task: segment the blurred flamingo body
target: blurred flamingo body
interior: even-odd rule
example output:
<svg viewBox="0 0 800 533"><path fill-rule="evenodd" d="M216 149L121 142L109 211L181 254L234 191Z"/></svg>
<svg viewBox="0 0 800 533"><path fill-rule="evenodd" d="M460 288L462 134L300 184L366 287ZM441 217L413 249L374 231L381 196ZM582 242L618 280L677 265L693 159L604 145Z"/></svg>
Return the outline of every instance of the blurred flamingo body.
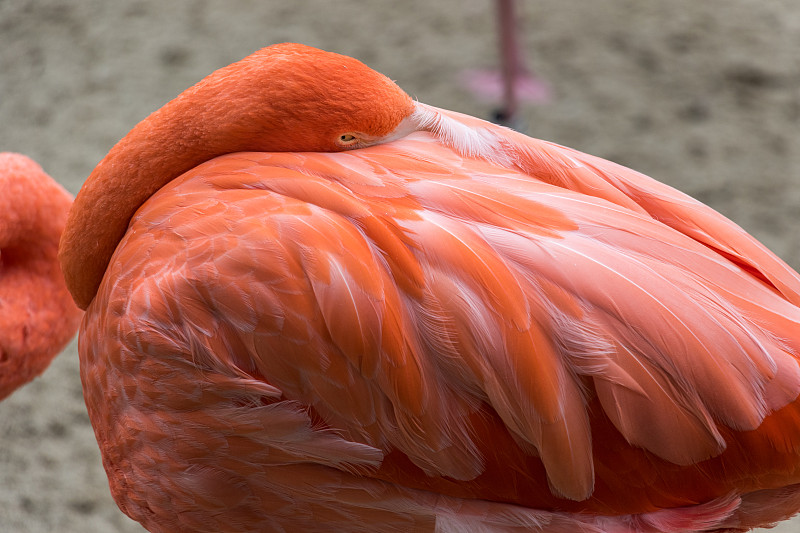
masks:
<svg viewBox="0 0 800 533"><path fill-rule="evenodd" d="M71 195L56 183L32 160L19 154L3 152L0 156L0 399L7 397L16 389L41 374L77 331L82 313L75 305L65 285L57 258L58 244L72 200Z"/></svg>
<svg viewBox="0 0 800 533"><path fill-rule="evenodd" d="M74 203L59 252L65 276L78 305L86 309L79 344L85 398L114 498L123 511L152 531L481 531L616 532L743 531L786 518L800 510L800 276L737 226L699 202L627 168L469 117L414 102L390 81L353 59L298 45L270 46L206 78L134 128L95 169Z"/></svg>

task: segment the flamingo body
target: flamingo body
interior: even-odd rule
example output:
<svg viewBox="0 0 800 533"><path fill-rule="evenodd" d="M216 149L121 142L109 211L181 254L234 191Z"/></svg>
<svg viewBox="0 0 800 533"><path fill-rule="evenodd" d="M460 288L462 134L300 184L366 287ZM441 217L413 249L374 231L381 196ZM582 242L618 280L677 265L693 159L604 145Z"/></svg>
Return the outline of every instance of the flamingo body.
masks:
<svg viewBox="0 0 800 533"><path fill-rule="evenodd" d="M0 399L7 397L16 389L41 374L76 332L82 314L73 302L64 282L56 256L60 237L73 198L34 162L23 155L0 152Z"/></svg>
<svg viewBox="0 0 800 533"><path fill-rule="evenodd" d="M162 184L134 213L88 305L79 343L84 394L115 500L126 513L152 531L481 531L616 532L741 531L780 520L800 510L800 308L800 277L736 225L704 205L627 168L458 114L417 104L375 143L348 152L237 152L197 161L189 171L153 178ZM70 262L81 245L66 240L61 249L68 281ZM324 60L330 56L298 45L281 45ZM72 210L73 235L80 235L81 211ZM139 139L133 133L123 146L134 156Z"/></svg>

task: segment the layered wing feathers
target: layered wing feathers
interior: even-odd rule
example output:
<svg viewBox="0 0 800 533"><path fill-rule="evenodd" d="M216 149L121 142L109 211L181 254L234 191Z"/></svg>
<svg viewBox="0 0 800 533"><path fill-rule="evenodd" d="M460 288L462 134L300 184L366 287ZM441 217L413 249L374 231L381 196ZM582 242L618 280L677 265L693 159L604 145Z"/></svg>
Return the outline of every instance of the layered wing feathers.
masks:
<svg viewBox="0 0 800 533"><path fill-rule="evenodd" d="M140 316L146 327L171 329L181 323L196 363L268 384L287 399L307 405L343 438L389 453L398 449L428 475L468 481L485 474L486 447L472 422L475 416L498 416L524 454L541 459L551 491L558 497L581 501L592 496L597 476L613 476L605 466L598 475L593 428L595 402L628 444L676 465L690 465L724 453L731 430L755 430L769 414L794 401L800 391L798 276L740 229L708 208L629 170L560 147L509 134L495 158L469 158L424 132L394 143L342 154L231 154L203 164L164 188L141 208L115 256L111 285L135 275L149 309Z"/></svg>

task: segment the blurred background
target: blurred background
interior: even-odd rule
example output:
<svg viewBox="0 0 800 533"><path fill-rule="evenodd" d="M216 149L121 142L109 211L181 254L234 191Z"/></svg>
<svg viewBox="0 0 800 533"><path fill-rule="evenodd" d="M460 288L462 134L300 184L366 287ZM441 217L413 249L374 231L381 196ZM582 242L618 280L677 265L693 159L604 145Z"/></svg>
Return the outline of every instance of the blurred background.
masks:
<svg viewBox="0 0 800 533"><path fill-rule="evenodd" d="M800 265L800 5L794 0L674 0L670 2L525 0L519 3L524 66L541 86L536 101L523 101L520 118L526 133L619 162L681 189L729 216L797 269ZM46 171L73 193L112 145L145 116L212 71L273 42L295 41L354 56L397 81L409 94L426 103L488 118L500 103L470 89L464 79L476 79L472 70L499 68L495 8L493 0L353 0L292 2L232 0L225 2L191 0L107 2L102 0L0 0L0 150L21 152L36 159ZM0 404L0 532L143 532L113 504L81 395L76 348L74 342L43 376ZM800 520L771 531L800 532Z"/></svg>

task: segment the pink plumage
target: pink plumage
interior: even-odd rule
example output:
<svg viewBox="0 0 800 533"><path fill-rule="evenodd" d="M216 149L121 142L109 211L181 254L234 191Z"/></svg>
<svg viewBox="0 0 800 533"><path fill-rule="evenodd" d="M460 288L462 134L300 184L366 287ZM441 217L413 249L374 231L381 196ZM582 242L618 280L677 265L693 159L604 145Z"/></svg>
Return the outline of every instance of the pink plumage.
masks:
<svg viewBox="0 0 800 533"><path fill-rule="evenodd" d="M0 400L42 373L76 332L82 314L72 301L64 283L56 257L58 244L72 200L71 196L30 159L18 154L0 153Z"/></svg>
<svg viewBox="0 0 800 533"><path fill-rule="evenodd" d="M688 196L624 167L463 115L413 102L391 82L350 58L291 44L269 47L208 77L137 126L97 167L76 200L59 253L71 291L86 310L79 347L86 400L114 497L121 509L152 531L525 531L615 533L741 531L783 519L800 509L800 276L735 224Z"/></svg>

